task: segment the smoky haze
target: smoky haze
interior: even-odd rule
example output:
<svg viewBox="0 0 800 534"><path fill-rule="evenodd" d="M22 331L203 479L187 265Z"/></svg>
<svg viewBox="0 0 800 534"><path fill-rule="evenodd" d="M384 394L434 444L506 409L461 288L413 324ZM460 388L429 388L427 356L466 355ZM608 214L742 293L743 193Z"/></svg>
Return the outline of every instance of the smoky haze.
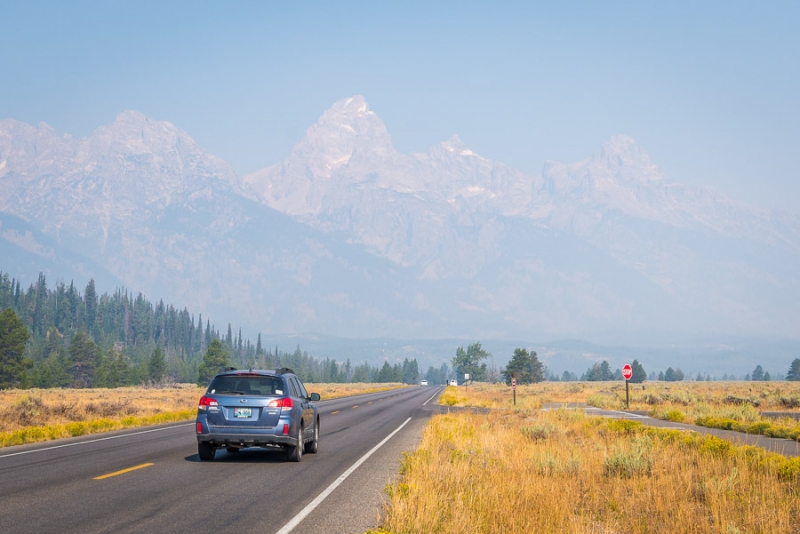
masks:
<svg viewBox="0 0 800 534"><path fill-rule="evenodd" d="M60 136L45 124L33 126L11 119L0 121L0 217L3 253L2 270L24 279L44 270L50 278L95 277L102 291L119 284L192 310L220 323L231 322L284 343L325 339L339 359L373 346L373 357L413 355L431 363L449 360L459 340L486 340L497 345L498 365L507 359L515 343L538 347L551 370L576 370L600 357L621 360L633 352L619 347L629 344L674 346L673 355L709 373L722 360L744 373L751 367L745 343L719 342L732 337L794 339L800 321L800 222L795 215L735 201L713 188L688 186L666 176L638 142L623 134L599 141L595 151L577 162L549 162L534 176L481 156L454 135L417 154L395 150L387 127L362 95L334 102L280 163L243 176L172 124L128 110L87 137ZM361 340L441 340L415 344L390 342L382 349ZM776 372L793 346L771 352ZM652 353L652 367L666 357L663 348ZM706 355L706 368L695 363Z"/></svg>

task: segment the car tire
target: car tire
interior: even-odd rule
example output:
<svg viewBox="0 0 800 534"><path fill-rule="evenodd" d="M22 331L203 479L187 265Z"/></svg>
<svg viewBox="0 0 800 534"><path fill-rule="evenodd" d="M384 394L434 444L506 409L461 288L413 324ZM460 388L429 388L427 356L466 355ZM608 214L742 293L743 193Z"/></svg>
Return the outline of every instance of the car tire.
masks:
<svg viewBox="0 0 800 534"><path fill-rule="evenodd" d="M300 462L302 458L304 446L303 439L303 429L301 424L298 428L299 428L297 438L297 446L289 446L287 449L287 460L293 462Z"/></svg>
<svg viewBox="0 0 800 534"><path fill-rule="evenodd" d="M319 432L319 421L316 421L314 427L314 435L313 440L305 444L304 452L307 453L314 454L318 452Z"/></svg>
<svg viewBox="0 0 800 534"><path fill-rule="evenodd" d="M231 453L235 453L233 454L240 452L240 448L234 447L227 447L226 450L226 452Z"/></svg>
<svg viewBox="0 0 800 534"><path fill-rule="evenodd" d="M212 445L206 442L198 442L198 455L202 461L211 461L214 459L216 450Z"/></svg>

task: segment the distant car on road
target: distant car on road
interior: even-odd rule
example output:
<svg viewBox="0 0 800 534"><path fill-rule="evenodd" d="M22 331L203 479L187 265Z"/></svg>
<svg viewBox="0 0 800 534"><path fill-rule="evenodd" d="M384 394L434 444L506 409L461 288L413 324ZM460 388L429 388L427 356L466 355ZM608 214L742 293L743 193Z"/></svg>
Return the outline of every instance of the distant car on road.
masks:
<svg viewBox="0 0 800 534"><path fill-rule="evenodd" d="M422 381L421 379L420 386L428 386L428 381L423 379Z"/></svg>
<svg viewBox="0 0 800 534"><path fill-rule="evenodd" d="M458 386L458 384L457 379L452 379L448 380L448 386Z"/></svg>
<svg viewBox="0 0 800 534"><path fill-rule="evenodd" d="M199 401L196 423L196 432L199 458L204 461L213 461L217 449L224 448L230 453L236 453L246 447L278 447L286 450L288 460L297 462L301 460L303 453L316 453L318 449L320 420L317 406L313 403L320 400L320 395L316 393L308 394L302 382L291 369L281 368L274 370L229 370L216 375Z"/></svg>

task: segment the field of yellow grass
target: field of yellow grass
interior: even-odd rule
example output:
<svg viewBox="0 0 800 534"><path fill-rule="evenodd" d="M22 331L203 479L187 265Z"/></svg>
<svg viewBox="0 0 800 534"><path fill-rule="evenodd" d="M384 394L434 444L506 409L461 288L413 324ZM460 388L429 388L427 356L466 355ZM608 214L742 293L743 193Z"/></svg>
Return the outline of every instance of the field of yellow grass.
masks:
<svg viewBox="0 0 800 534"><path fill-rule="evenodd" d="M629 385L630 405L628 409L646 413L652 417L677 422L694 423L709 427L722 428L788 439L800 440L800 423L796 419L800 411L800 382L650 382ZM536 410L547 403L583 403L602 408L625 410L626 395L624 381L614 382L547 382L517 387L517 410ZM512 408L512 389L505 384L475 384L468 387L448 388L440 399L443 405L491 408ZM787 417L764 417L761 412L782 413Z"/></svg>
<svg viewBox="0 0 800 534"><path fill-rule="evenodd" d="M135 427L193 419L196 414L198 401L206 388L190 384L177 384L167 387L137 387L82 389L56 388L50 389L0 390L0 447L30 443ZM327 399L403 387L399 384L359 384L306 384L307 390L319 393L323 399Z"/></svg>
<svg viewBox="0 0 800 534"><path fill-rule="evenodd" d="M647 427L635 422L588 417L580 410L533 411L526 408L514 410L507 407L485 415L464 411L435 416L424 432L418 449L404 458L400 480L386 488L389 495L379 533L495 533L518 532L545 533L800 533L800 458L791 459L753 447L738 447L713 436ZM464 388L448 388L448 394L459 395Z"/></svg>

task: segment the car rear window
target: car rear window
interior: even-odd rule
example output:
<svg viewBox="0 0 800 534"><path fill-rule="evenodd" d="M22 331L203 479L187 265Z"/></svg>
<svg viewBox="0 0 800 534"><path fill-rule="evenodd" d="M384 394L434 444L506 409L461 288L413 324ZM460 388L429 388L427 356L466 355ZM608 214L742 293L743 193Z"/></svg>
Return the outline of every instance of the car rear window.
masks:
<svg viewBox="0 0 800 534"><path fill-rule="evenodd" d="M225 375L216 377L212 381L207 391L208 394L256 395L264 396L279 395L285 394L284 389L283 380L278 377Z"/></svg>

